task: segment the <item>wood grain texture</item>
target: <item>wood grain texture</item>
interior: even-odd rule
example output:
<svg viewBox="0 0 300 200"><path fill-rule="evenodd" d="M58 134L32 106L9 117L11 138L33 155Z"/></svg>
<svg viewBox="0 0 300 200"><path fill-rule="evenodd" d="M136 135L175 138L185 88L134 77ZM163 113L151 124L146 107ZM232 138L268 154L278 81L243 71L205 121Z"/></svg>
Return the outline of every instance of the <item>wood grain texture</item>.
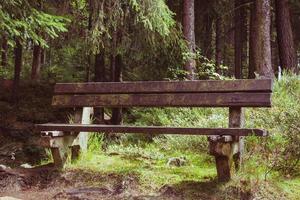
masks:
<svg viewBox="0 0 300 200"><path fill-rule="evenodd" d="M55 94L120 94L161 93L184 93L219 92L272 92L272 79L247 79L242 80L231 80L221 81L217 80L199 81L151 81L129 82L100 82L78 83L62 83L56 84L55 89Z"/></svg>
<svg viewBox="0 0 300 200"><path fill-rule="evenodd" d="M194 135L221 135L244 136L248 136L252 135L259 136L265 136L268 134L265 130L259 129L223 128L190 128L168 127L153 126L143 127L132 126L116 125L98 125L92 124L94 125L74 124L39 124L35 126L37 131L53 131L76 132L94 132L117 133L134 133L157 134L171 134Z"/></svg>
<svg viewBox="0 0 300 200"><path fill-rule="evenodd" d="M114 94L92 95L57 95L53 97L52 105L58 107L229 107L233 106L248 107L271 107L271 93L193 93L180 93L178 94Z"/></svg>

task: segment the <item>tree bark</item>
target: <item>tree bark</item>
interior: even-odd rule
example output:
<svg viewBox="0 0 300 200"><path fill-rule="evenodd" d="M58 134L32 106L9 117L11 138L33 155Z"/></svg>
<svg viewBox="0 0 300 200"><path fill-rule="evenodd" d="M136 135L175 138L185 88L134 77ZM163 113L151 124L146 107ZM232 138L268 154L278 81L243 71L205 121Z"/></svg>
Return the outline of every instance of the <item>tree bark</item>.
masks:
<svg viewBox="0 0 300 200"><path fill-rule="evenodd" d="M33 50L32 68L31 73L31 79L35 81L38 80L39 80L40 76L41 64L41 56L42 50L40 46L41 45L34 45Z"/></svg>
<svg viewBox="0 0 300 200"><path fill-rule="evenodd" d="M95 67L94 65L95 74L94 81L97 82L104 82L105 80L105 56L104 52L101 52L95 55ZM105 123L104 122L104 109L102 108L94 108L94 116L96 119L96 123L101 124Z"/></svg>
<svg viewBox="0 0 300 200"><path fill-rule="evenodd" d="M259 39L261 42L261 61L258 67L258 74L263 78L273 78L274 76L273 70L272 68L271 47L270 29L271 25L271 9L270 0L256 0L257 5L256 9L259 17L258 16L258 21L261 29L260 32Z"/></svg>
<svg viewBox="0 0 300 200"><path fill-rule="evenodd" d="M20 78L22 66L22 52L23 50L22 45L19 39L16 39L16 45L14 49L14 60L15 64L14 71L14 78L12 94L12 101L13 103L17 103L18 102L19 90Z"/></svg>
<svg viewBox="0 0 300 200"><path fill-rule="evenodd" d="M222 60L222 34L223 36L222 22L221 18L218 17L216 20L216 44L215 42L216 48L215 46L216 50L215 59L216 69L217 73L221 73L220 64L221 66Z"/></svg>
<svg viewBox="0 0 300 200"><path fill-rule="evenodd" d="M88 19L88 25L87 29L89 33L92 29L93 23L93 19L94 9L98 9L97 8L93 8L96 6L94 0L88 0L88 10L89 14ZM92 62L91 63L92 57L92 52L89 48L88 51L88 53L86 59L87 59L86 72L86 78L85 76L86 82L88 82L90 81L90 74ZM86 35L88 36L88 32Z"/></svg>
<svg viewBox="0 0 300 200"><path fill-rule="evenodd" d="M262 78L273 78L274 76L272 67L271 48L270 27L271 23L270 12L270 0L255 0L251 15L255 15L251 17L251 26L250 49L250 63L257 71L258 75Z"/></svg>
<svg viewBox="0 0 300 200"><path fill-rule="evenodd" d="M208 59L212 59L213 52L212 47L212 42L213 36L212 38L213 24L213 19L210 15L210 13L205 13L204 16L204 21L205 31L204 29L205 35L205 40L203 42L203 50L204 56L208 58ZM206 5L209 7L210 5L211 4Z"/></svg>
<svg viewBox="0 0 300 200"><path fill-rule="evenodd" d="M240 79L242 76L242 49L243 51L242 44L242 34L241 29L242 25L241 18L241 11L240 7L241 3L241 0L235 0L235 14L234 18L235 24L235 43L234 48L235 52L234 56L235 56L235 77L236 79Z"/></svg>
<svg viewBox="0 0 300 200"><path fill-rule="evenodd" d="M247 29L246 25L247 17L247 11L245 5L245 0L235 0L235 15L234 19L235 23L235 78L239 79L243 78L243 59L246 57L245 48L247 40Z"/></svg>
<svg viewBox="0 0 300 200"><path fill-rule="evenodd" d="M101 52L95 55L95 77L94 81L97 82L104 82L105 80L105 63L104 52Z"/></svg>
<svg viewBox="0 0 300 200"><path fill-rule="evenodd" d="M279 53L280 63L282 69L285 69L294 72L298 71L297 70L297 60L294 42L292 27L290 17L290 12L288 2L288 0L275 0L276 10L276 19L277 37Z"/></svg>
<svg viewBox="0 0 300 200"><path fill-rule="evenodd" d="M190 53L193 54L195 51L195 25L194 0L184 0L183 9L183 30L184 36L188 43L188 48ZM185 69L187 72L187 79L192 80L196 79L195 78L195 74L196 62L194 59L189 59L185 65Z"/></svg>
<svg viewBox="0 0 300 200"><path fill-rule="evenodd" d="M110 60L111 60L111 70L110 77L112 82L120 82L122 81L122 77L121 74L123 62L122 61L122 56L119 54L117 54L117 48L118 44L120 44L122 39L122 35L120 30L116 30L113 32L112 41L112 52ZM111 123L115 125L118 125L122 123L122 108L112 108L112 112Z"/></svg>
<svg viewBox="0 0 300 200"><path fill-rule="evenodd" d="M8 47L8 43L7 38L4 34L3 36L2 39L2 43L1 47L2 46L1 61L1 66L3 67L7 67L7 63Z"/></svg>
<svg viewBox="0 0 300 200"><path fill-rule="evenodd" d="M46 62L46 52L45 48L42 48L41 53L41 65L44 65Z"/></svg>
<svg viewBox="0 0 300 200"><path fill-rule="evenodd" d="M257 53L255 48L256 42L256 38L255 34L257 33L256 21L255 7L255 3L253 2L250 6L250 13L249 38L249 60L248 75L248 79L254 79L255 77L256 66L259 65L255 62L259 59L258 55L258 51Z"/></svg>
<svg viewBox="0 0 300 200"><path fill-rule="evenodd" d="M122 62L122 56L118 54L115 58L114 77L113 82L122 82L122 77L121 72L123 63ZM111 120L112 124L117 125L121 124L122 122L122 108L113 108L112 111L112 116Z"/></svg>

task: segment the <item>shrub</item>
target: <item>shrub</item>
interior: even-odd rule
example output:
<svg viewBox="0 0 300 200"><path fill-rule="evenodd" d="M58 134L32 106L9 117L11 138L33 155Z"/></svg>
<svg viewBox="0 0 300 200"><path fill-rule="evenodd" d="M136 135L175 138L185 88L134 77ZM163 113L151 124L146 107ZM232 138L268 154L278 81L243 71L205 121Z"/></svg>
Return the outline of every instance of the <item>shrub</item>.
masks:
<svg viewBox="0 0 300 200"><path fill-rule="evenodd" d="M282 79L274 82L274 90L272 100L272 109L254 109L248 110L247 115L248 116L246 122L248 122L247 126L267 129L271 134L263 144L263 152L264 159L268 159L272 169L280 170L286 174L296 173L300 166L300 121L299 123L300 115L300 76L285 74ZM257 140L253 140L254 142L249 141L248 147L250 145L252 150L255 145L256 147Z"/></svg>

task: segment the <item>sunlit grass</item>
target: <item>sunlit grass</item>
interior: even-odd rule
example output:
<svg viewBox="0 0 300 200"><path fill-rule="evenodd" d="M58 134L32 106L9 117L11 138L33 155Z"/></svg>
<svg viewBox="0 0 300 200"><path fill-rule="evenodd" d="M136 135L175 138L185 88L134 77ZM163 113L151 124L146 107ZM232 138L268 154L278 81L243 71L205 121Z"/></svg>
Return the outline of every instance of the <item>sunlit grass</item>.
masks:
<svg viewBox="0 0 300 200"><path fill-rule="evenodd" d="M79 159L75 162L66 164L66 170L77 169L96 172L105 174L110 173L114 173L120 175L132 175L137 176L142 187L149 189L157 189L167 184L178 184L184 181L203 181L213 179L216 175L216 171L214 165L209 158L207 154L199 154L190 152L172 151L163 151L158 147L152 144L148 144L142 148L137 145L130 145L126 146L122 145L110 145L106 152L99 150L91 149L87 152L81 155ZM182 166L171 166L167 164L169 159L175 157L179 157L184 156L188 162Z"/></svg>
<svg viewBox="0 0 300 200"><path fill-rule="evenodd" d="M90 145L89 151L81 155L79 159L75 162L66 164L66 170L81 170L101 174L113 174L119 176L132 176L136 177L141 188L145 191L150 192L156 191L166 185L170 185L184 187L189 187L188 184L190 183L199 188L202 184L210 190L209 192L217 191L217 196L222 194L230 196L236 187L241 191L249 191L256 192L257 195L267 198L274 196L279 197L283 197L289 199L299 199L300 195L300 179L285 180L277 173L273 172L267 175L268 169L266 165L258 165L259 158L251 157L246 160L240 172L235 174L232 181L224 185L220 185L215 182L216 176L215 164L212 157L205 153L177 150L162 150L158 145L151 143L139 145L121 144L117 144L109 145L105 151L94 147L101 147L101 139L99 144L92 140L92 145ZM167 163L169 158L178 157L185 156L187 163L182 166L169 166ZM192 188L188 188L184 194L188 196L195 192Z"/></svg>
<svg viewBox="0 0 300 200"><path fill-rule="evenodd" d="M287 194L288 198L288 199L299 200L300 198L300 178L293 178L295 179L291 179L283 180L278 182L279 187Z"/></svg>

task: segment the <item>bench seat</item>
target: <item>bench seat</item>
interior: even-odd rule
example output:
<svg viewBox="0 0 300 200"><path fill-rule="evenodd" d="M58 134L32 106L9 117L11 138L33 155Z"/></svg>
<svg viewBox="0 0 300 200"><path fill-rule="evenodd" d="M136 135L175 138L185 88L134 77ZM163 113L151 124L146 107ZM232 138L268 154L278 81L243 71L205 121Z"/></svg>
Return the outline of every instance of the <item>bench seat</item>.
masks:
<svg viewBox="0 0 300 200"><path fill-rule="evenodd" d="M98 125L94 124L90 125L80 124L52 124L40 124L36 125L37 131L45 131L51 132L51 131L74 132L94 132L117 133L134 133L157 134L169 134L192 135L217 135L224 136L222 135L239 136L267 136L268 134L266 130L260 129L236 128L191 128L173 127L151 126L137 126L115 125Z"/></svg>

